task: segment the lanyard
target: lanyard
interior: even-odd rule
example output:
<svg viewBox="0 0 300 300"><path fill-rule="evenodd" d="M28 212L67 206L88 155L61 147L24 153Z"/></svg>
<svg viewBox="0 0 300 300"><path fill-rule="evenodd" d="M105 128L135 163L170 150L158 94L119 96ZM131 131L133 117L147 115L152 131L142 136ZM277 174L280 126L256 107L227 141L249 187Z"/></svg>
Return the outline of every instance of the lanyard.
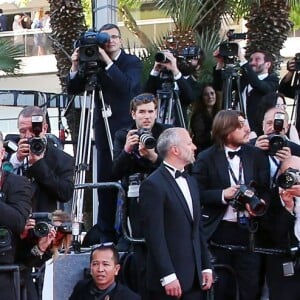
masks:
<svg viewBox="0 0 300 300"><path fill-rule="evenodd" d="M240 158L239 169L239 173L238 180L236 177L229 163L228 164L228 169L230 173L235 184L238 185L242 183L242 163Z"/></svg>

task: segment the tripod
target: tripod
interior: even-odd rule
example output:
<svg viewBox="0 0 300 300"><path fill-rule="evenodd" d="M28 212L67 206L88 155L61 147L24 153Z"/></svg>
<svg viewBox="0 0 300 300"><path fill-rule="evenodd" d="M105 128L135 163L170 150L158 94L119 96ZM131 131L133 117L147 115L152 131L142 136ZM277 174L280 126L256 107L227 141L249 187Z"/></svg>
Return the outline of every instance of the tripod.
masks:
<svg viewBox="0 0 300 300"><path fill-rule="evenodd" d="M240 82L240 77L239 70L236 65L229 64L224 67L226 68L222 70L223 85L222 89L223 95L223 109L227 109L226 110L230 109L234 110L238 109L244 113L245 114L246 113L241 93ZM233 79L235 79L237 89L234 91L232 90L233 84Z"/></svg>
<svg viewBox="0 0 300 300"><path fill-rule="evenodd" d="M176 121L176 116L178 119L180 127L186 128L186 126L181 105L179 96L178 91L174 90L174 82L163 82L161 90L157 90L158 105L157 110L157 121L161 123L166 124L173 125Z"/></svg>
<svg viewBox="0 0 300 300"><path fill-rule="evenodd" d="M81 105L81 111L79 131L77 144L75 164L75 172L74 181L75 187L81 184L85 183L86 172L89 168L91 149L94 110L96 89L99 88L99 95L102 107L102 116L104 120L105 127L111 155L113 157L113 146L111 134L108 121L108 117L112 114L109 108L105 105L103 97L102 91L97 81L97 76L94 71L90 76L87 76L87 83L83 101ZM80 243L79 238L81 226L83 222L83 205L84 189L75 189L73 194L72 207L72 224L73 246L74 252L80 252Z"/></svg>

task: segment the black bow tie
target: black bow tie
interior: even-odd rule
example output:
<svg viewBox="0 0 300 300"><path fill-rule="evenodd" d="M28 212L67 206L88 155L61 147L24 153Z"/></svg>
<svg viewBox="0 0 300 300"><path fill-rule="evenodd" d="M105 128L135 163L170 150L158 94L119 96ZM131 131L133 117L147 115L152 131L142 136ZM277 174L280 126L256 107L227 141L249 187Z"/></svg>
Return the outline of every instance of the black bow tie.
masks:
<svg viewBox="0 0 300 300"><path fill-rule="evenodd" d="M164 165L165 167L175 172L175 179L178 179L176 178L183 176L181 177L187 178L188 174L188 172L186 170L182 171L182 172L171 167L165 164Z"/></svg>
<svg viewBox="0 0 300 300"><path fill-rule="evenodd" d="M241 154L241 150L237 150L239 151L228 151L228 155L230 159L233 159L235 155L239 156L240 158Z"/></svg>
<svg viewBox="0 0 300 300"><path fill-rule="evenodd" d="M182 172L178 170L176 170L175 173L175 179L178 179L176 178L183 176L181 177L187 178L188 174L186 170L182 171Z"/></svg>

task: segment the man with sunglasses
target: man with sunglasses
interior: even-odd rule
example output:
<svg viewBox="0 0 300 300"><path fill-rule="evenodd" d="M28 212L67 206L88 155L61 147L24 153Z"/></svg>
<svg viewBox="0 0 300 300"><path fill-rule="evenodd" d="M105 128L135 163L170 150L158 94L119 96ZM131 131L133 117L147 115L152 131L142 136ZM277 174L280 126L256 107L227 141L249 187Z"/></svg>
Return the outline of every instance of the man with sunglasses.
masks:
<svg viewBox="0 0 300 300"><path fill-rule="evenodd" d="M127 287L116 281L116 277L120 270L119 255L113 243L104 243L99 245L95 245L92 250L90 257L90 270L91 278L79 281L75 286L69 300L91 300L100 299L107 300L105 299L116 300L138 300L142 298L133 292Z"/></svg>
<svg viewBox="0 0 300 300"><path fill-rule="evenodd" d="M118 129L129 126L131 119L128 113L129 105L131 99L140 92L141 88L140 83L142 71L142 63L139 58L134 55L128 54L121 48L122 44L121 33L119 27L113 24L105 24L100 28L99 33L106 33L109 37L109 41L98 47L99 53L99 57L102 67L96 72L97 83L95 101L94 128L95 130L95 142L97 150L98 162L98 182L104 182L111 181L112 159L105 124L102 115L102 107L98 91L101 87L106 108L112 113L108 118L109 127L112 138ZM98 189L99 205L97 224L89 236L90 241L86 240L89 244L94 244L99 242L99 237L102 242L107 241L116 241L116 234L114 228L114 218L110 218L116 209L116 191L108 190ZM79 48L76 48L72 55L72 64L69 76L68 87L68 93L73 94L79 94L85 91L88 80L88 76L79 72L80 62Z"/></svg>

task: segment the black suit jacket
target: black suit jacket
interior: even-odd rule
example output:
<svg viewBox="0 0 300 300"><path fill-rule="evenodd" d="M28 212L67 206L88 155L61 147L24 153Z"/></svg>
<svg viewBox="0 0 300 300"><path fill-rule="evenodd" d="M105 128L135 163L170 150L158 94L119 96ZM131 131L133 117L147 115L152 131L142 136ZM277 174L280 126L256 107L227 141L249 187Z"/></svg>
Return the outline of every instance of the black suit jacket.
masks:
<svg viewBox="0 0 300 300"><path fill-rule="evenodd" d="M94 286L93 280L91 279L85 279L87 280L82 280L78 282L75 286L71 295L68 300L92 300L96 299L95 296L90 291ZM109 297L107 297L111 300L140 300L141 298L140 296L136 294L128 288L125 286L119 283L117 283L116 287L109 293Z"/></svg>
<svg viewBox="0 0 300 300"><path fill-rule="evenodd" d="M231 186L228 168L228 161L225 154L225 150L214 145L199 154L192 170L192 174L196 177L200 189L201 201L203 207L202 211L203 215L204 230L208 239L210 238L217 228L223 217L227 209L228 205L223 204L222 199L222 190ZM270 180L269 162L263 151L251 145L242 145L241 147L242 153L241 158L243 169L245 184L249 184L253 179L258 184L257 188L257 192L260 198L264 199L268 204L270 197L268 186L269 186Z"/></svg>
<svg viewBox="0 0 300 300"><path fill-rule="evenodd" d="M121 129L116 132L114 142L114 155L112 172L113 174L113 178L117 180L121 179L125 176L129 176L135 173L143 173L150 174L154 170L160 165L161 161L160 157L158 157L157 161L154 163L147 159L142 157L138 157L137 152L129 153L125 153L124 148L126 142L126 138L129 130L136 129L135 123L131 128L127 129ZM171 127L165 124L155 123L151 131L153 137L157 140L162 132L167 128Z"/></svg>
<svg viewBox="0 0 300 300"><path fill-rule="evenodd" d="M194 80L190 77L186 80L182 75L176 82L180 91L176 91L180 100L183 116L185 121L185 125L187 125L187 111L188 105L194 101L198 100L199 94L199 88ZM148 79L145 85L144 90L146 92L152 93L156 95L158 90L162 90L162 81L159 76L155 76L149 75ZM180 126L178 117L178 113L176 111L175 118L175 124L173 125Z"/></svg>
<svg viewBox="0 0 300 300"><path fill-rule="evenodd" d="M241 94L249 83L253 88L247 96L246 107L247 119L248 119L251 130L257 132L261 126L260 121L257 117L257 112L258 106L263 96L271 92L275 92L278 88L279 84L279 79L275 73L270 73L267 77L262 80L259 79L257 74L253 71L248 62L241 67L240 86ZM222 90L222 85L223 81L222 76L222 70L214 70L213 74L214 78L214 85L217 90ZM233 89L237 89L236 83L234 80L233 85Z"/></svg>
<svg viewBox="0 0 300 300"><path fill-rule="evenodd" d="M199 194L196 182L191 176L187 178L193 203L194 216L192 218L185 199L175 180L167 169L162 165L145 180L143 182L140 188L140 207L142 223L141 225L146 239L147 252L146 273L146 278L148 289L154 291L158 291L162 290L160 279L175 272L181 285L183 292L190 290L196 277L201 287L202 279L201 270L211 267L206 243L203 235L201 219Z"/></svg>
<svg viewBox="0 0 300 300"><path fill-rule="evenodd" d="M111 106L112 116L108 118L109 125L112 137L113 137L118 129L128 127L132 121L129 111L129 105L132 98L141 92L141 87L142 63L135 55L126 54L122 49L119 57L107 71L103 70L103 69L97 73L97 81L102 90L105 103ZM95 136L95 142L98 149L108 149L108 146L106 132L101 110L102 106L99 97L99 93L96 93L95 100L95 112L94 116ZM68 93L73 94L79 94L84 92L86 83L87 83L86 77L81 77L78 72L75 77L68 81Z"/></svg>
<svg viewBox="0 0 300 300"><path fill-rule="evenodd" d="M73 194L74 186L73 178L74 172L74 158L63 151L49 144L46 151L44 158L38 161L27 169L27 176L33 179L32 186L34 194L33 197L33 211L46 212L51 212L57 209L57 201L64 202L71 200Z"/></svg>

